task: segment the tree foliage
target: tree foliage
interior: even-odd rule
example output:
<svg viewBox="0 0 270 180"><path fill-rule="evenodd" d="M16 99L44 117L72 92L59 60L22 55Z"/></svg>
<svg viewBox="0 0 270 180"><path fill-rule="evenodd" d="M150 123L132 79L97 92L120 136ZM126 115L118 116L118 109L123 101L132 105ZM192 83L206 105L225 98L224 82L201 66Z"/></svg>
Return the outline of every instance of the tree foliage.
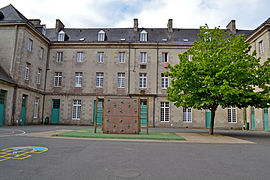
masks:
<svg viewBox="0 0 270 180"><path fill-rule="evenodd" d="M179 54L179 63L173 66L169 65L169 71L167 75L172 78L171 85L167 90L168 98L171 101L177 106L190 107L201 110L204 109L208 109L214 114L218 106L222 106L224 108L231 106L241 108L250 106L254 106L260 108L269 107L270 97L269 99L270 69L270 58L263 63L260 62L260 58L256 58L256 52L250 53L251 47L249 43L245 42L245 38L244 35L239 35L229 34L218 28L211 29L206 25L201 27L198 36L200 40L193 43L195 45L182 54ZM188 54L193 58L189 62Z"/></svg>

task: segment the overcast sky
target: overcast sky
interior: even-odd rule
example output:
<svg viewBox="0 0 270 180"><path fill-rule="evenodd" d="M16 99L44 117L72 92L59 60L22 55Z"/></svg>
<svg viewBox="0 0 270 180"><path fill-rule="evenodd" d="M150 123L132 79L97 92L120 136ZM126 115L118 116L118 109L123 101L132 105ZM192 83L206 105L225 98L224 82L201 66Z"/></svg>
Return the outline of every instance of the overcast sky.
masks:
<svg viewBox="0 0 270 180"><path fill-rule="evenodd" d="M178 28L198 28L206 23L211 27L219 26L224 29L231 19L235 19L237 24L237 29L254 29L270 17L270 13L269 9L270 5L270 0L75 0L71 1L67 0L0 0L0 6L1 8L11 3L16 8L25 16L29 19L34 18L41 19L42 24L46 24L47 28L52 28L55 24L55 19L60 19L65 25L65 27L87 28L98 27L133 27L133 18L139 18L139 27L143 27L147 28L152 27L167 27L167 23L168 19L173 19L173 27Z"/></svg>

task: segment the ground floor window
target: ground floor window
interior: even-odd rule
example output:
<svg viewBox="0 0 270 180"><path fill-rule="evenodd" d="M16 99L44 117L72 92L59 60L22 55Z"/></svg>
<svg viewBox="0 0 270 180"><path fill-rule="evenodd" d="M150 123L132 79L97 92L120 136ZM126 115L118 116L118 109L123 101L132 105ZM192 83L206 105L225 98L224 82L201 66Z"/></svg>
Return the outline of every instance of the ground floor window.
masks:
<svg viewBox="0 0 270 180"><path fill-rule="evenodd" d="M168 122L169 120L169 102L161 102L161 122Z"/></svg>
<svg viewBox="0 0 270 180"><path fill-rule="evenodd" d="M74 100L73 103L72 118L74 120L80 120L81 108L81 100Z"/></svg>
<svg viewBox="0 0 270 180"><path fill-rule="evenodd" d="M34 113L33 117L36 118L38 117L38 111L39 99L37 98L35 99L34 108Z"/></svg>
<svg viewBox="0 0 270 180"><path fill-rule="evenodd" d="M190 108L183 108L183 122L192 122L192 109Z"/></svg>
<svg viewBox="0 0 270 180"><path fill-rule="evenodd" d="M228 122L232 123L236 123L237 122L236 119L236 108L234 107L229 107L228 110Z"/></svg>

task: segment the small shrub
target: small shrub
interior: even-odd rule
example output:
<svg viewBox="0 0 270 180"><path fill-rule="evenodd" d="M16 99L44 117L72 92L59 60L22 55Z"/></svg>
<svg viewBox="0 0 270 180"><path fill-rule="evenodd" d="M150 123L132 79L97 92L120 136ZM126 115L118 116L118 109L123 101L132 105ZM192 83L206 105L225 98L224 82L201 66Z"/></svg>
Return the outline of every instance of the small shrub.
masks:
<svg viewBox="0 0 270 180"><path fill-rule="evenodd" d="M121 123L124 121L121 119L120 122Z"/></svg>

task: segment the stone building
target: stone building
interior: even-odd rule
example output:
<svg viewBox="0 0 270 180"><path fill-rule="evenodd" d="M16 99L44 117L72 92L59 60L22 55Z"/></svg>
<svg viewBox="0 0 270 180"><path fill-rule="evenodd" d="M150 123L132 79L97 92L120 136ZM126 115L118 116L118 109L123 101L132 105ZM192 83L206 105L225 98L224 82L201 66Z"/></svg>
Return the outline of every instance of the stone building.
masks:
<svg viewBox="0 0 270 180"><path fill-rule="evenodd" d="M209 124L209 112L188 108L178 108L166 99L166 89L169 85L170 79L163 74L167 70L167 64L175 65L178 61L178 54L182 53L192 46L194 41L198 40L199 29L187 29L173 28L173 21L169 18L167 28L139 28L138 19L134 19L134 26L130 28L66 28L62 22L57 18L55 28L47 29L39 19L27 19L11 5L9 5L0 9L0 86L1 93L0 101L0 115L2 119L2 125L27 124L42 124L47 116L50 124L70 124L93 125L96 98L111 97L134 97L141 98L144 105L148 99L148 119L150 127L168 127L207 128ZM250 108L244 111L240 109L229 108L225 109L219 108L216 114L215 128L238 129L242 127L245 119L252 124L253 120L257 123L251 127L257 130L263 130L269 122L266 115L267 109L260 110ZM269 45L270 41L269 24L269 19L255 30L242 30L236 29L235 20L231 21L223 31L246 35L247 39L258 52L258 56L262 57L262 61L270 56ZM103 102L97 102L98 106Z"/></svg>

